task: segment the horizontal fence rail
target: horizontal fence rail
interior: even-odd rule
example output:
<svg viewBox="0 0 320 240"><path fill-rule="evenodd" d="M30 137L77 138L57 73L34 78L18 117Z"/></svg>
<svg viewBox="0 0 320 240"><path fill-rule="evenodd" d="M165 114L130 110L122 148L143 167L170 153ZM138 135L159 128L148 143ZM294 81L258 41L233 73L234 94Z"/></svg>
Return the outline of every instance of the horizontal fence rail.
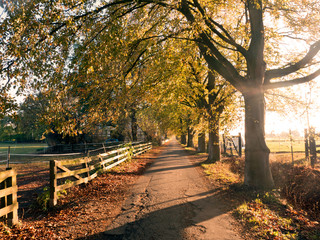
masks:
<svg viewBox="0 0 320 240"><path fill-rule="evenodd" d="M105 153L99 155L100 163L101 167L105 170L106 170L110 169L126 160L132 156L135 156L141 154L146 151L150 149L152 147L151 143L147 143L145 144L139 144L132 147L125 147Z"/></svg>
<svg viewBox="0 0 320 240"><path fill-rule="evenodd" d="M57 204L58 196L58 192L63 191L71 187L76 186L80 184L86 183L92 180L97 177L99 169L103 169L105 171L112 168L117 165L129 159L133 156L141 154L147 151L152 148L152 143L145 143L143 144L138 144L131 146L124 147L104 153L98 155L98 160L94 161L89 157L71 160L61 160L63 161L51 160L50 163L50 206L52 207Z"/></svg>
<svg viewBox="0 0 320 240"><path fill-rule="evenodd" d="M11 169L0 172L0 203L1 201L0 210L0 218L10 226L14 225L18 223L18 211L17 192L18 190L16 182L16 176L17 174L15 170Z"/></svg>
<svg viewBox="0 0 320 240"><path fill-rule="evenodd" d="M90 171L95 169L95 166L89 166L90 161L91 163L91 158L81 158L83 159L67 160L60 161L54 160L50 160L50 206L54 206L57 204L58 192L62 191L74 186L84 183L86 183L93 179L97 176L97 172L90 174Z"/></svg>
<svg viewBox="0 0 320 240"><path fill-rule="evenodd" d="M74 144L61 144L53 146L50 146L44 149L43 152L46 153L53 153L78 152L85 152L85 153L91 150L94 150L98 148L102 148L110 146L116 146L121 144L124 142L111 142L109 143L94 143Z"/></svg>

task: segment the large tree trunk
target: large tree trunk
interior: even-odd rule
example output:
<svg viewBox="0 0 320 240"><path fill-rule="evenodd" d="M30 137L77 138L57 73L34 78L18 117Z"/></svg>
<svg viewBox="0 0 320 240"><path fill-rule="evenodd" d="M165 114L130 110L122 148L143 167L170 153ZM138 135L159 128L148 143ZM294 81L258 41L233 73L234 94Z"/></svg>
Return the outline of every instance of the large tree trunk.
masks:
<svg viewBox="0 0 320 240"><path fill-rule="evenodd" d="M217 117L216 121L215 118L210 118L209 121L209 134L208 153L208 157L207 161L212 163L220 160L220 154L219 135L219 117Z"/></svg>
<svg viewBox="0 0 320 240"><path fill-rule="evenodd" d="M198 138L198 146L197 151L201 153L204 153L206 149L205 148L205 132L201 132L203 133L199 133Z"/></svg>
<svg viewBox="0 0 320 240"><path fill-rule="evenodd" d="M194 147L193 138L194 137L193 130L191 127L188 127L188 140L187 147Z"/></svg>
<svg viewBox="0 0 320 240"><path fill-rule="evenodd" d="M219 134L219 124L220 114L221 114L223 110L223 106L214 106L216 97L213 91L212 91L216 86L215 77L212 71L208 71L208 83L206 87L207 88L209 93L207 111L209 116L208 119L209 134L208 151L208 157L207 161L212 163L220 160L220 155Z"/></svg>
<svg viewBox="0 0 320 240"><path fill-rule="evenodd" d="M181 136L181 144L186 144L186 136L187 135L183 134Z"/></svg>
<svg viewBox="0 0 320 240"><path fill-rule="evenodd" d="M265 106L264 95L263 90L259 91L253 91L249 93L244 94L245 104L245 172L245 177L244 181L246 185L262 188L270 188L274 186L274 184L269 164L269 155L270 151L266 144L265 139Z"/></svg>
<svg viewBox="0 0 320 240"><path fill-rule="evenodd" d="M131 127L132 141L135 142L137 141L137 137L138 127L136 116L136 112L133 108L133 111L131 117Z"/></svg>

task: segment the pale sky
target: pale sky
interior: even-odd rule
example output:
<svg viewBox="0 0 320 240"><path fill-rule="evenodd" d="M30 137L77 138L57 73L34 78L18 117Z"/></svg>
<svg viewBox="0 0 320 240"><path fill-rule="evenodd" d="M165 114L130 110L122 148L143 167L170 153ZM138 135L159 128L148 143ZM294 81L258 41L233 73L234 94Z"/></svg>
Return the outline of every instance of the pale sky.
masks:
<svg viewBox="0 0 320 240"><path fill-rule="evenodd" d="M304 106L293 105L292 107L294 111L284 109L282 114L274 112L267 112L266 117L266 133L270 133L273 131L276 133L281 133L282 131L297 130L302 134L303 134L305 128L307 128L309 124L311 128L314 127L320 131L320 78L318 78L309 84L296 85L293 90L298 99L307 105L303 107ZM308 111L307 106L308 101L310 103Z"/></svg>

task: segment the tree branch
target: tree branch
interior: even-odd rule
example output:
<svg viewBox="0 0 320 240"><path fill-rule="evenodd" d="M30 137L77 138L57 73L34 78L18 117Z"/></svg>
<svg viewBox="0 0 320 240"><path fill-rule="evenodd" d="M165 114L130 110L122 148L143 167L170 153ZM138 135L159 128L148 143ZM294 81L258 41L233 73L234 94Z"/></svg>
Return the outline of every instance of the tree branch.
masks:
<svg viewBox="0 0 320 240"><path fill-rule="evenodd" d="M213 44L205 33L201 33L200 36L204 43L210 51L211 54L207 53L207 51L202 48L202 52L208 61L209 58L214 58L215 66L213 69L217 71L218 73L235 86L239 86L239 83L236 81L243 78L238 72L234 66L229 62Z"/></svg>
<svg viewBox="0 0 320 240"><path fill-rule="evenodd" d="M216 34L220 39L229 44L233 46L240 52L245 56L247 55L247 50L240 45L236 43L236 42L229 33L223 26L212 19L213 18L208 17L198 1L199 0L193 0L194 2L194 4L200 12L204 19L206 24L212 32ZM226 36L225 36L216 29L212 24L213 24L219 28Z"/></svg>
<svg viewBox="0 0 320 240"><path fill-rule="evenodd" d="M254 62L258 62L259 64L263 61L264 39L264 29L262 11L262 0L247 0L246 3L249 14L249 18L251 30L251 40L249 48L249 54Z"/></svg>
<svg viewBox="0 0 320 240"><path fill-rule="evenodd" d="M202 40L201 44L197 43L201 53L205 58L211 69L216 71L227 80L236 87L240 86L238 80L243 78L237 71L233 65L225 58L212 42L205 32L201 32L197 38L197 39ZM182 13L191 24L195 23L195 18L190 10L187 0L182 0L181 4L179 7L178 11Z"/></svg>
<svg viewBox="0 0 320 240"><path fill-rule="evenodd" d="M135 60L131 65L125 72L125 74L124 78L126 78L126 77L132 70L137 64L142 56L147 50L148 49L144 49L144 50L140 52L140 53L136 58Z"/></svg>
<svg viewBox="0 0 320 240"><path fill-rule="evenodd" d="M290 74L293 73L302 68L311 62L316 55L317 55L320 50L320 40L311 45L309 50L305 56L304 58L303 58L299 61L287 67L278 69L274 69L266 71L265 77L265 81L267 84L269 83L271 79L276 78L282 77Z"/></svg>
<svg viewBox="0 0 320 240"><path fill-rule="evenodd" d="M290 80L277 82L274 82L266 84L263 86L265 90L274 89L276 88L287 87L291 86L308 82L314 79L320 75L320 69L318 69L318 70L311 74L301 78L298 78Z"/></svg>

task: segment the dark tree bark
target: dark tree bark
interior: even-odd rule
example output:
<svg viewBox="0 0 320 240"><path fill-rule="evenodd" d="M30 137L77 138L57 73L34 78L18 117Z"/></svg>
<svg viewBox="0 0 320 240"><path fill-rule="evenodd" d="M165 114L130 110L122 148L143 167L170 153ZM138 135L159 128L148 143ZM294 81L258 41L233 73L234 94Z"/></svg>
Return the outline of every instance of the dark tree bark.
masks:
<svg viewBox="0 0 320 240"><path fill-rule="evenodd" d="M245 184L250 186L268 188L273 187L274 184L269 164L269 155L270 151L266 144L265 139L265 103L263 91L259 92L254 92L248 93L244 95L245 103L245 140L246 144L245 153Z"/></svg>
<svg viewBox="0 0 320 240"><path fill-rule="evenodd" d="M247 0L245 5L249 13L250 31L251 42L248 49L242 47L229 35L225 36L217 33L220 30L226 32L227 30L218 26L219 30L211 23L215 21L205 20L205 24L214 32L218 34L221 39L229 44L233 45L244 57L247 63L247 74L244 78L234 66L218 49L216 45L205 32L201 32L198 36L199 42L198 46L208 65L212 72L216 71L237 89L242 93L245 99L245 105L246 154L245 158L246 163L245 172L245 184L256 187L265 188L274 186L269 164L269 150L265 144L264 133L264 118L265 114L264 93L264 84L269 84L269 80L265 83L266 64L264 61L264 30L262 12L262 0ZM186 0L182 0L180 10L185 16L190 23L195 23L195 18L194 11ZM204 16L205 11L196 0L196 9ZM211 20L211 15L207 17Z"/></svg>
<svg viewBox="0 0 320 240"><path fill-rule="evenodd" d="M135 109L132 109L131 120L131 127L132 141L135 142L137 141L137 134L138 126L136 117L136 113Z"/></svg>
<svg viewBox="0 0 320 240"><path fill-rule="evenodd" d="M193 139L194 135L193 130L191 127L188 127L188 138L187 147L192 147L193 149L194 145Z"/></svg>
<svg viewBox="0 0 320 240"><path fill-rule="evenodd" d="M208 149L208 157L207 161L210 162L215 162L220 160L220 151L219 136L219 132L220 128L219 123L220 116L223 110L223 105L218 106L220 105L214 106L216 105L215 101L217 100L217 96L215 95L213 91L216 87L216 82L215 77L212 71L208 71L208 83L206 87L209 93L208 99L207 112L209 116L208 119L209 136Z"/></svg>
<svg viewBox="0 0 320 240"><path fill-rule="evenodd" d="M187 143L186 139L187 141L186 137L185 133L184 135L183 133L181 136L181 144L185 144Z"/></svg>
<svg viewBox="0 0 320 240"><path fill-rule="evenodd" d="M215 162L220 160L220 153L219 134L219 119L215 120L211 118L209 121L208 126L209 124L209 133L208 152L208 157L207 161L211 163Z"/></svg>
<svg viewBox="0 0 320 240"><path fill-rule="evenodd" d="M205 142L205 133L203 132L201 133L199 133L198 138L198 146L197 151L200 153L204 153L206 151Z"/></svg>

